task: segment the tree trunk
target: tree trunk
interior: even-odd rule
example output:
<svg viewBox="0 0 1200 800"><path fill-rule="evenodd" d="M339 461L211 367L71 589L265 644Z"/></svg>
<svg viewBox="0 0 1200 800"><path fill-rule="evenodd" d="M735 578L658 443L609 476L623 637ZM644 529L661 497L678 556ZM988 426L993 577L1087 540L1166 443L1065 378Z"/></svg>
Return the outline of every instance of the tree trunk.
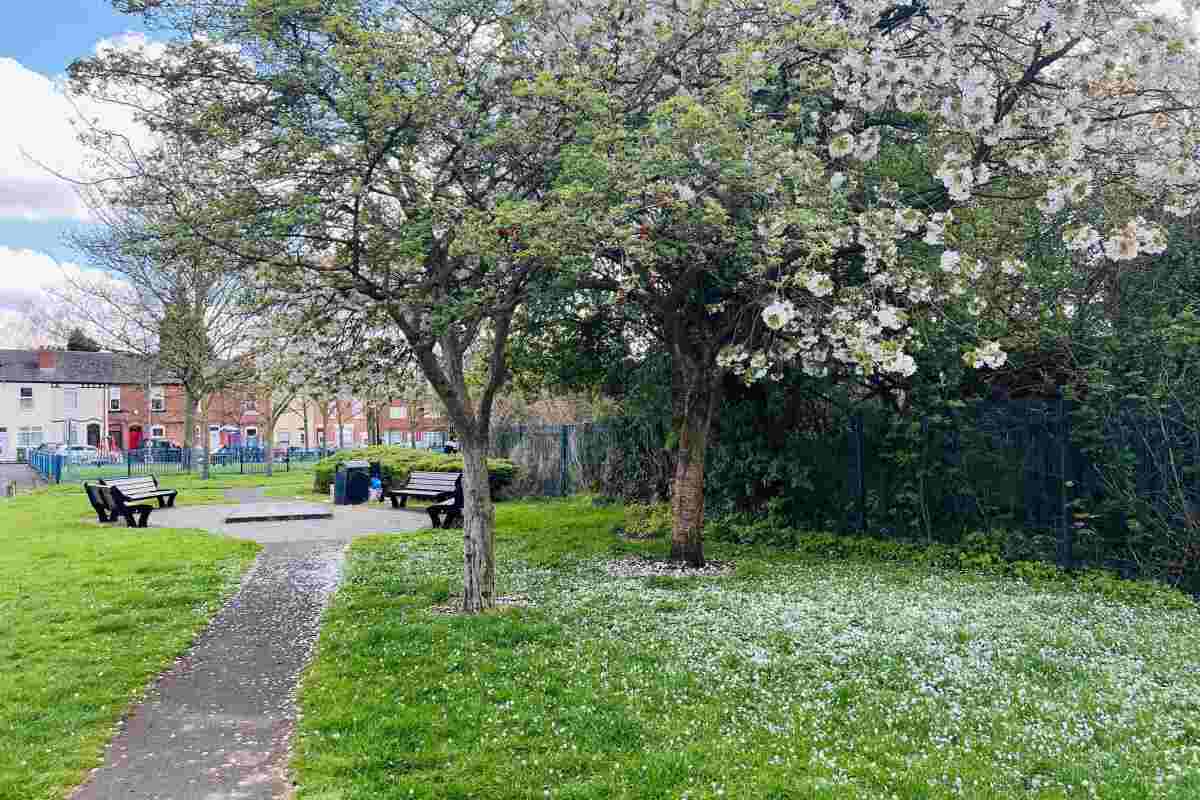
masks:
<svg viewBox="0 0 1200 800"><path fill-rule="evenodd" d="M463 439L463 496L464 576L463 609L464 613L475 613L495 607L495 563L494 540L495 521L494 508L490 492L486 459L488 442L487 436Z"/></svg>
<svg viewBox="0 0 1200 800"><path fill-rule="evenodd" d="M190 458L195 445L195 431L194 433L197 400L191 390L185 387L184 433L183 438L183 443L184 449L188 451L188 457Z"/></svg>
<svg viewBox="0 0 1200 800"><path fill-rule="evenodd" d="M274 431L275 427L274 408L268 405L268 416L266 420L265 433L264 449L265 463L265 473L268 477L273 475L274 441Z"/></svg>
<svg viewBox="0 0 1200 800"><path fill-rule="evenodd" d="M678 424L678 448L672 487L672 505L673 525L670 560L682 561L694 567L704 567L703 537L705 494L705 468L707 441L712 419L719 401L720 386L719 378L706 376L690 380L682 406Z"/></svg>
<svg viewBox="0 0 1200 800"><path fill-rule="evenodd" d="M211 435L209 431L209 424L210 402L208 398L203 398L200 402L201 422L203 449L203 455L201 469L201 479L206 480L210 477L211 441Z"/></svg>

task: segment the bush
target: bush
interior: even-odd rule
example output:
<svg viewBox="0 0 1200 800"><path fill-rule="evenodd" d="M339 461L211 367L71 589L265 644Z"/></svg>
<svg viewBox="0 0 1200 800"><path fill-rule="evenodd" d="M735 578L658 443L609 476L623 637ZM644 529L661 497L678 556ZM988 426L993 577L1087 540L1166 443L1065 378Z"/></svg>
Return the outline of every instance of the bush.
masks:
<svg viewBox="0 0 1200 800"><path fill-rule="evenodd" d="M672 513L670 505L666 503L646 504L636 502L627 504L625 510L625 532L628 537L638 539L649 539L660 538L669 534L672 528Z"/></svg>
<svg viewBox="0 0 1200 800"><path fill-rule="evenodd" d="M463 457L394 446L375 446L366 448L340 451L316 463L314 478L314 492L327 493L334 480L337 462L352 460L380 461L383 485L397 487L403 485L413 471L446 472L461 472L463 468ZM490 489L493 498L500 498L505 490L514 483L517 476L517 468L512 462L501 459L488 459Z"/></svg>

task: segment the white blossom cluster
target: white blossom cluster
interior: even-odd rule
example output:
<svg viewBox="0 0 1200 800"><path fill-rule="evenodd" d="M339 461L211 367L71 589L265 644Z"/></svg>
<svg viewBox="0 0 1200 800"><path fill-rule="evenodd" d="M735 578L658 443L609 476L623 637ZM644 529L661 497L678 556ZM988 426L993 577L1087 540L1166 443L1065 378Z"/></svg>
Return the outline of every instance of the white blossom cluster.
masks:
<svg viewBox="0 0 1200 800"><path fill-rule="evenodd" d="M1124 186L1169 212L1182 216L1198 206L1200 163L1194 156L1200 133L1188 108L1200 107L1200 70L1195 40L1185 21L1103 0L1075 3L931 0L902 33L880 31L877 22L895 4L874 0L858 3L845 25L864 46L847 48L836 67L834 85L843 108L823 121L831 133L825 148L829 187L836 191L855 182L848 169L878 156L880 124L863 127L868 117L893 107L904 114L924 109L933 131L934 172L954 206L970 206L980 193L1002 194L1000 177L1039 187L1033 204L1048 218L1091 201L1098 181ZM931 214L898 204L889 191L879 191L876 208L850 218L852 241L863 247L872 290L834 297L834 284L811 265L799 270L790 284L804 293L766 302L761 318L770 331L800 333L800 347L767 346L764 359L731 346L721 362L750 379L770 374L769 362L792 352L811 353L813 330L820 330L821 352L864 369L906 373L911 359L902 352L904 338L886 325L872 331L862 325L863 305L885 305L884 293L904 295L913 306L963 297L971 314L981 314L988 301L971 296L984 276L1017 277L1025 269L1017 254L973 253L945 244L956 218L952 209ZM1069 250L1118 261L1164 252L1166 232L1141 216L1103 220L1105 231L1087 224L1070 227L1064 239ZM946 246L938 265L941 276L932 280L898 259L897 241L918 233L931 246ZM1005 361L997 343L987 341L963 356L968 364L996 367ZM1040 89L1033 93L1025 71L1037 67ZM800 306L819 310L806 326ZM978 52L1004 53L1003 58L979 59ZM858 328L846 329L846 310Z"/></svg>

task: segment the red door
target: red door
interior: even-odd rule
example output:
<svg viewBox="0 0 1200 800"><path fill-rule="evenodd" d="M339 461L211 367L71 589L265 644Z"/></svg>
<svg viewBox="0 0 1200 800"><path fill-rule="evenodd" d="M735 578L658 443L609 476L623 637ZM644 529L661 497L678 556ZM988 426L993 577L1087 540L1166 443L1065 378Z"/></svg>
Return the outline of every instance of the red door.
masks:
<svg viewBox="0 0 1200 800"><path fill-rule="evenodd" d="M140 445L142 438L142 429L138 426L131 426L128 431L129 437L128 449L137 449Z"/></svg>

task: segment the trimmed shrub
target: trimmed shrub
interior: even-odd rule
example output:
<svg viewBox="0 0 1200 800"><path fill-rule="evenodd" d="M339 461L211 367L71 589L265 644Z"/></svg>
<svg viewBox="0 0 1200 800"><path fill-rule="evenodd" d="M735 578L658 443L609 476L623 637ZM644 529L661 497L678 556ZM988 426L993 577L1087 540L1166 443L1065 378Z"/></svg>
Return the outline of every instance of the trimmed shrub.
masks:
<svg viewBox="0 0 1200 800"><path fill-rule="evenodd" d="M396 446L374 446L366 448L340 451L316 463L314 477L314 492L327 493L333 482L337 464L343 461L356 460L379 461L381 465L382 479L385 486L397 487L403 485L413 471L446 472L461 472L463 468L462 456L442 454ZM502 459L489 459L488 464L490 488L493 498L499 499L517 477L517 468L512 462Z"/></svg>

